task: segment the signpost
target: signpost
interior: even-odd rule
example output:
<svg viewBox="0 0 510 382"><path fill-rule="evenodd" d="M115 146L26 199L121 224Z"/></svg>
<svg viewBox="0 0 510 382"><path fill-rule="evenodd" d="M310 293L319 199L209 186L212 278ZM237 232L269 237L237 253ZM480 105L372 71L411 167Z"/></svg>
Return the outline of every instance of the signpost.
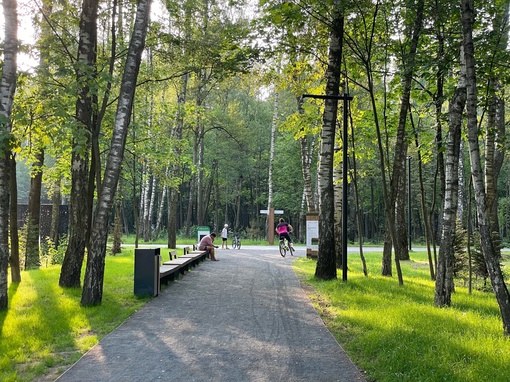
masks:
<svg viewBox="0 0 510 382"><path fill-rule="evenodd" d="M285 212L282 210L274 210L274 208L270 208L269 210L260 210L260 213L268 215L268 239L269 245L273 245L274 243L274 214L281 215Z"/></svg>

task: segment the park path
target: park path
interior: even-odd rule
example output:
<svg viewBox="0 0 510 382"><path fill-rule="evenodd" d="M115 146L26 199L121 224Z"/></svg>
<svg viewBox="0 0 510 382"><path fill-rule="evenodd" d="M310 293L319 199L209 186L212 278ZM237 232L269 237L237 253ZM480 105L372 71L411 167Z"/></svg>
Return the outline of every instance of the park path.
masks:
<svg viewBox="0 0 510 382"><path fill-rule="evenodd" d="M178 381L217 382L333 381L352 382L365 380L361 374L326 328L303 290L292 268L292 257L281 258L276 247L247 247L240 250L218 250L217 257L219 262L206 261L163 289L159 296L153 299L100 342L58 378L58 382L109 381ZM299 249L296 256L304 256L304 249Z"/></svg>

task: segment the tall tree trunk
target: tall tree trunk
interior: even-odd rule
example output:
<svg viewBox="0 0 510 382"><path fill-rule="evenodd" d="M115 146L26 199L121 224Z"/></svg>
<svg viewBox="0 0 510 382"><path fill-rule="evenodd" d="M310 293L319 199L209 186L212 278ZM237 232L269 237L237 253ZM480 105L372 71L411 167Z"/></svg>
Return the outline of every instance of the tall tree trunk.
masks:
<svg viewBox="0 0 510 382"><path fill-rule="evenodd" d="M402 183L402 178L405 174L405 165L407 153L406 132L406 123L409 107L410 94L412 85L413 75L415 68L415 59L422 28L423 20L424 0L418 0L415 7L414 23L410 40L410 47L403 58L404 71L403 76L403 90L401 98L399 118L396 141L394 149L394 157L392 169L392 175L390 184L391 190L390 198L391 202L391 206L386 212L392 215L388 220L389 229L391 237L395 250L395 262L399 284L403 285L403 280L400 265L400 259L409 257L408 253L404 255L401 251L407 252L408 248L397 244L399 237L407 236L407 229L403 232L396 226L397 220L395 213L397 207L398 193L405 193L405 187L401 187ZM401 239L407 241L407 237ZM395 227L390 226L394 223Z"/></svg>
<svg viewBox="0 0 510 382"><path fill-rule="evenodd" d="M70 226L69 243L64 258L59 281L60 287L79 287L81 282L81 272L90 229L89 169L90 132L92 131L93 117L93 106L91 77L95 76L96 69L97 27L98 0L83 0L80 24L80 33L76 71L78 94L76 105L76 127L73 138L71 194L70 209Z"/></svg>
<svg viewBox="0 0 510 382"><path fill-rule="evenodd" d="M352 159L352 176L351 176L353 187L355 200L356 220L358 233L359 249L360 259L362 263L362 267L364 276L368 276L368 272L365 258L363 252L363 239L364 241L362 223L363 212L360 201L359 196L358 177L356 155L355 137L355 133L352 121L351 122L351 133Z"/></svg>
<svg viewBox="0 0 510 382"><path fill-rule="evenodd" d="M279 109L279 94L277 90L275 90L273 104L273 114L272 118L271 131L269 153L268 176L268 199L267 208L268 214L266 215L265 232L269 234L269 229L274 226L274 222L269 222L269 211L273 206L273 182L274 160L274 155L276 139L276 135L278 119ZM236 231L239 228L235 227ZM267 239L269 240L269 236Z"/></svg>
<svg viewBox="0 0 510 382"><path fill-rule="evenodd" d="M40 151L39 153L35 154L34 161L32 165L32 172L30 185L29 200L27 214L27 234L26 241L25 264L25 270L38 268L40 265L39 241L40 237L40 210L41 204L42 174L42 167L44 163L44 151Z"/></svg>
<svg viewBox="0 0 510 382"><path fill-rule="evenodd" d="M458 168L460 153L460 148L462 124L462 118L466 100L466 91L464 70L461 70L461 75L458 86L449 107L449 133L447 138L445 180L446 180L446 192L444 198L442 221L442 232L438 258L434 302L436 306L450 306L451 302L451 294L454 290L453 278L454 268L454 243L456 230L458 199Z"/></svg>
<svg viewBox="0 0 510 382"><path fill-rule="evenodd" d="M17 56L18 43L17 34L18 23L17 10L17 4L16 0L5 0L2 2L4 18L5 37L3 47L3 58L0 82L0 200L0 310L6 310L8 306L8 271L9 243L8 231L9 227L10 183L10 162L11 154L10 150L11 126L11 114L16 86Z"/></svg>
<svg viewBox="0 0 510 382"><path fill-rule="evenodd" d="M471 167L475 197L477 216L482 251L495 295L499 305L505 334L510 336L510 297L496 253L495 247L492 240L490 223L487 211L487 200L484 185L478 136L477 113L477 97L476 74L475 68L476 64L473 39L474 7L473 0L461 0L462 20L463 42L465 56L467 89L467 101L466 105L469 147Z"/></svg>
<svg viewBox="0 0 510 382"><path fill-rule="evenodd" d="M121 206L122 200L120 197L116 197L114 210L115 209L114 221L113 234L113 242L111 250L112 255L117 255L115 254L121 253L122 248L121 247L122 241L121 243L122 232L121 213L122 209Z"/></svg>
<svg viewBox="0 0 510 382"><path fill-rule="evenodd" d="M326 99L324 109L321 137L319 171L319 236L318 257L315 276L321 279L336 279L337 275L335 248L334 223L334 201L333 178L333 162L338 106L338 99ZM340 80L340 71L342 55L342 45L344 26L343 3L339 0L333 2L333 14L329 39L329 45L328 64L326 74L326 96L339 96Z"/></svg>
<svg viewBox="0 0 510 382"><path fill-rule="evenodd" d="M11 268L11 280L13 283L17 283L21 282L21 276L20 257L19 244L18 221L18 214L17 210L18 206L17 199L18 194L17 191L16 168L16 157L14 153L10 156L10 211L9 215L10 237L10 244L11 250L9 260L9 264Z"/></svg>
<svg viewBox="0 0 510 382"><path fill-rule="evenodd" d="M179 190L179 186L174 186L169 189L168 214L167 218L168 222L168 248L176 248L177 229L176 225L178 217L178 210ZM175 137L177 141L181 141L184 127L184 108L186 101L189 76L187 73L180 77L180 89L177 98L178 107L177 122L175 128L171 134ZM175 145L174 152L176 160L172 167L173 176L177 178L180 177L181 167L179 161L176 159L180 158L181 153L179 145ZM188 26L191 16L190 14L191 8L187 6L186 22L184 23ZM190 29L185 29L186 33L190 33Z"/></svg>
<svg viewBox="0 0 510 382"><path fill-rule="evenodd" d="M109 219L121 170L127 133L130 121L137 79L148 26L151 0L139 0L137 10L136 17L123 74L111 143L105 170L104 183L99 191L97 207L94 216L91 233L90 250L88 256L81 301L81 306L90 306L100 304L102 300L106 249Z"/></svg>
<svg viewBox="0 0 510 382"><path fill-rule="evenodd" d="M189 191L189 196L187 212L186 221L186 237L189 238L190 236L190 231L193 220L193 210L195 206L196 192L195 192L197 180L197 175L195 171L193 171L190 182ZM198 132L195 132L194 136L193 149L193 168L196 169L198 162L198 155L199 139Z"/></svg>
<svg viewBox="0 0 510 382"><path fill-rule="evenodd" d="M313 195L311 168L312 158L314 150L315 144L315 137L310 137L303 134L299 139L300 146L301 150L301 166L303 178L303 184L306 207L306 212L312 212L316 211L316 207ZM298 108L298 112L304 115L303 100L302 96L297 98Z"/></svg>
<svg viewBox="0 0 510 382"><path fill-rule="evenodd" d="M152 181L148 211L146 225L147 229L146 233L147 233L146 241L151 241L152 239L152 228L154 212L154 207L156 202L157 194L157 180L156 176L152 175Z"/></svg>
<svg viewBox="0 0 510 382"><path fill-rule="evenodd" d="M177 230L176 225L177 219L178 197L178 189L174 188L170 188L168 194L168 207L167 238L168 241L167 246L169 248L176 248L177 234L176 236Z"/></svg>
<svg viewBox="0 0 510 382"><path fill-rule="evenodd" d="M197 225L203 225L204 221L204 161L205 151L204 136L205 132L203 122L200 117L199 126L199 142L198 151L197 174L197 192L196 196L197 198L196 207Z"/></svg>
<svg viewBox="0 0 510 382"><path fill-rule="evenodd" d="M401 174L400 179L399 191L397 194L397 198L395 208L396 213L395 216L395 221L397 232L396 241L394 245L395 249L395 256L398 256L398 260L408 260L410 259L408 247L409 242L408 241L409 234L408 229L408 223L406 211L406 182L407 178L406 171ZM408 206L410 212L411 206Z"/></svg>
<svg viewBox="0 0 510 382"><path fill-rule="evenodd" d="M425 238L429 265L429 269L431 277L431 281L435 279L435 264L432 257L431 248L431 238L432 234L426 206L426 197L424 181L423 176L423 165L422 158L421 147L420 143L418 139L418 134L415 127L413 122L413 127L415 142L416 149L418 158L418 174L420 190L420 200L421 214L425 230Z"/></svg>
<svg viewBox="0 0 510 382"><path fill-rule="evenodd" d="M140 198L140 206L141 226L141 233L142 237L145 242L149 241L148 234L149 209L150 197L149 197L151 186L151 177L149 171L147 160L145 160L143 164L142 177L142 186Z"/></svg>
<svg viewBox="0 0 510 382"><path fill-rule="evenodd" d="M50 238L53 244L55 249L58 248L59 244L60 237L59 233L60 217L61 193L61 181L62 180L58 179L53 182L52 205L51 225L50 232Z"/></svg>
<svg viewBox="0 0 510 382"><path fill-rule="evenodd" d="M342 174L343 167L341 163L334 167L333 172L334 205L334 219L335 255L336 266L338 269L342 269L342 230L348 228L342 226L342 221L343 213L347 213L347 211L343 211L343 172ZM342 142L342 149L343 151L345 142Z"/></svg>
<svg viewBox="0 0 510 382"><path fill-rule="evenodd" d="M504 88L499 77L495 74L490 75L488 87L489 94L488 101L488 117L486 131L486 137L485 176L488 213L492 230L495 234L499 235L500 229L498 215L498 198L497 185L505 154L506 140L505 103L504 92ZM492 34L497 43L494 47L493 61L499 61L505 59L500 55L505 54L508 42L509 24L508 26L509 13L508 4L505 3L501 12L497 12L493 22Z"/></svg>
<svg viewBox="0 0 510 382"><path fill-rule="evenodd" d="M161 196L159 202L159 207L158 205L156 224L154 232L154 238L156 241L159 237L160 232L162 223L163 214L165 202L167 198L168 187L165 183L161 192ZM168 175L168 171L167 169L167 173Z"/></svg>

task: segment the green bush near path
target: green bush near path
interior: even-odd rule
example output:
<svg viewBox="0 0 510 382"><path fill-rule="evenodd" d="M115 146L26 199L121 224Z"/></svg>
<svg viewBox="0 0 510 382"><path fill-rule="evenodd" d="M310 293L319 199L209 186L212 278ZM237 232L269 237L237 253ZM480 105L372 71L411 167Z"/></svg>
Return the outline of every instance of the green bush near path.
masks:
<svg viewBox="0 0 510 382"><path fill-rule="evenodd" d="M404 285L399 287L397 277L380 277L381 253L365 253L370 273L369 277L364 277L358 255L350 255L348 281L343 283L340 270L336 281L321 281L314 278L316 261L301 258L294 261L294 267L326 325L359 368L365 371L369 381L390 382L458 381L467 382L510 382L510 339L504 336L498 305L493 294L474 291L470 296L466 288L458 286L452 298L453 305L449 308L435 308L433 304L434 296L434 283L430 278L425 254L415 253L411 255L413 261L401 262L404 278Z"/></svg>

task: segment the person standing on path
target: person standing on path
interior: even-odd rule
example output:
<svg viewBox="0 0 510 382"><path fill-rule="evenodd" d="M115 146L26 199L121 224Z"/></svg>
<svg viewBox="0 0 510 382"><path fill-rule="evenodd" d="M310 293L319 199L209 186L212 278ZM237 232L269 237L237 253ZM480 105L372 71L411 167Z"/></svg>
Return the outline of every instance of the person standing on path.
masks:
<svg viewBox="0 0 510 382"><path fill-rule="evenodd" d="M213 244L216 236L216 232L213 232L208 235L204 236L201 240L198 247L200 251L204 251L204 250L208 251L210 258L213 261L218 261L215 256L215 248L219 248Z"/></svg>
<svg viewBox="0 0 510 382"><path fill-rule="evenodd" d="M223 228L221 233L222 241L222 249L229 249L228 246L228 224L225 224Z"/></svg>

